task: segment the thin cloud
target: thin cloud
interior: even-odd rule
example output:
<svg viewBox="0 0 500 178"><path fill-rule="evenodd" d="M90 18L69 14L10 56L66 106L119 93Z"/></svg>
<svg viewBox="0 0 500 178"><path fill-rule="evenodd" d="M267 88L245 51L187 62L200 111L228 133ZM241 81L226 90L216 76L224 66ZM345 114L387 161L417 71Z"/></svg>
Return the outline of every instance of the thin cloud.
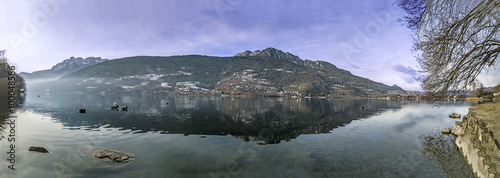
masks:
<svg viewBox="0 0 500 178"><path fill-rule="evenodd" d="M397 72L402 73L401 78L406 82L409 84L411 84L417 82L415 78L418 76L418 73L412 70L408 67L404 66L400 64L397 64L392 67L393 70Z"/></svg>
<svg viewBox="0 0 500 178"><path fill-rule="evenodd" d="M414 71L410 69L410 68L400 64L399 64L392 66L392 69L398 72L412 76L417 76L417 72Z"/></svg>

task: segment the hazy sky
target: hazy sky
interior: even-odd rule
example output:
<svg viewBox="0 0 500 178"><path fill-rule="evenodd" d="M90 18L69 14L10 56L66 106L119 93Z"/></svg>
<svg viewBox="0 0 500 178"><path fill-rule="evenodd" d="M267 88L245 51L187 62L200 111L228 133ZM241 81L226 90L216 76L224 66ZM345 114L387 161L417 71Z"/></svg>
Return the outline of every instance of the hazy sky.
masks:
<svg viewBox="0 0 500 178"><path fill-rule="evenodd" d="M410 71L408 67L416 68L417 64L411 51L411 32L396 20L404 14L392 1L368 0L255 0L248 1L236 0L80 0L2 0L0 7L0 49L7 49L6 55L19 72L29 72L51 68L55 64L70 57L100 57L110 59L141 55L168 56L174 55L197 54L216 56L230 56L245 50L262 50L270 46L296 55L303 59L327 61L356 75L389 85L395 84L407 90L421 90L418 82L414 80L415 73ZM485 76L483 80L492 83L500 83L500 73L495 76Z"/></svg>

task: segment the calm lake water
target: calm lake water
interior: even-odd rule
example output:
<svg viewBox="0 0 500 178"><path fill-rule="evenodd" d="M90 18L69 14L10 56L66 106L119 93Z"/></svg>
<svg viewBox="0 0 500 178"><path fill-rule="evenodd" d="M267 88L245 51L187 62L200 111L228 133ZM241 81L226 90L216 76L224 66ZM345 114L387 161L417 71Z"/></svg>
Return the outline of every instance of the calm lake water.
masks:
<svg viewBox="0 0 500 178"><path fill-rule="evenodd" d="M453 143L453 137L441 134L440 129L454 126L455 120L447 116L452 113L467 114L470 103L459 101L445 101L438 107L423 102L405 101L330 99L245 98L126 94L29 93L24 98L16 112L15 170L9 169L9 146L8 137L10 130L7 118L1 122L0 177L201 177L472 177L470 169L459 155ZM136 160L120 169L96 168L84 159L86 155L82 148L88 145L129 152L136 154ZM45 154L27 151L30 146L43 146L51 153ZM128 112L110 110L115 101L120 107L128 106ZM79 108L86 108L86 114L79 114ZM6 99L0 107L5 108Z"/></svg>

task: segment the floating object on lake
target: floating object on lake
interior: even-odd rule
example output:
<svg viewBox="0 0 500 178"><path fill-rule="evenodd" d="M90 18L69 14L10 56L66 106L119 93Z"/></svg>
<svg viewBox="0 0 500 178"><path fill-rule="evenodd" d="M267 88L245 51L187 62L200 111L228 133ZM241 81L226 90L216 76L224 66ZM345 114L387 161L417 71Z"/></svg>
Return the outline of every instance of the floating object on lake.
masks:
<svg viewBox="0 0 500 178"><path fill-rule="evenodd" d="M40 95L37 96L40 97Z"/></svg>
<svg viewBox="0 0 500 178"><path fill-rule="evenodd" d="M362 109L364 109L363 105L361 108Z"/></svg>
<svg viewBox="0 0 500 178"><path fill-rule="evenodd" d="M113 105L115 106L119 106L118 105L115 101Z"/></svg>
<svg viewBox="0 0 500 178"><path fill-rule="evenodd" d="M128 112L128 106L124 107L123 106L122 111L124 111Z"/></svg>
<svg viewBox="0 0 500 178"><path fill-rule="evenodd" d="M86 109L81 109L80 108L79 113L86 113Z"/></svg>
<svg viewBox="0 0 500 178"><path fill-rule="evenodd" d="M168 105L168 102L164 102L165 105Z"/></svg>

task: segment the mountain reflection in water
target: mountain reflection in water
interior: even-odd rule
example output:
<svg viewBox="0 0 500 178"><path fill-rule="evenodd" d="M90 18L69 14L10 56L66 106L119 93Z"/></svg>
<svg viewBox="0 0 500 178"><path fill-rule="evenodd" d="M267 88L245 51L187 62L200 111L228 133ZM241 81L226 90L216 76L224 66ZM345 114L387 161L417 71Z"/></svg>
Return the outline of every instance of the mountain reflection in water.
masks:
<svg viewBox="0 0 500 178"><path fill-rule="evenodd" d="M129 94L105 94L28 93L16 112L16 157L23 158L19 163L19 171L0 171L0 177L146 177L213 177L217 175L224 177L367 177L450 177L473 176L463 158L459 156L450 136L442 136L439 128L451 127L456 120L448 117L450 113L466 113L471 104L463 101L446 101L437 107L427 103L403 100L399 101L350 99L319 99L266 98L262 97L246 98ZM81 147L88 145L135 153L138 158L123 170L105 170L91 166L92 162L82 161ZM1 147L3 152L9 152L10 143L5 139L10 132L6 129L5 120L0 120ZM47 148L50 154L39 154L27 151L31 145ZM110 110L115 102L121 107L128 107L128 112ZM10 162L2 161L0 166L7 167ZM86 109L86 114L79 113L79 109ZM0 108L6 108L0 102ZM9 116L0 112L0 116Z"/></svg>
<svg viewBox="0 0 500 178"><path fill-rule="evenodd" d="M286 98L274 98L256 97L244 98L212 96L183 96L161 95L130 95L108 94L104 95L94 94L46 93L37 98L33 98L24 108L42 113L49 114L68 129L80 129L117 128L128 130L133 133L158 132L168 134L179 134L224 135L228 134L246 141L262 141L266 144L273 144L292 140L303 134L329 133L331 130L348 124L355 120L366 118L387 109L400 109L401 103L397 101L376 100L360 99L356 100L346 99L308 99ZM120 107L128 106L128 112L120 111L112 111L110 108L115 101ZM77 111L82 108L86 108L86 114L81 114Z"/></svg>

